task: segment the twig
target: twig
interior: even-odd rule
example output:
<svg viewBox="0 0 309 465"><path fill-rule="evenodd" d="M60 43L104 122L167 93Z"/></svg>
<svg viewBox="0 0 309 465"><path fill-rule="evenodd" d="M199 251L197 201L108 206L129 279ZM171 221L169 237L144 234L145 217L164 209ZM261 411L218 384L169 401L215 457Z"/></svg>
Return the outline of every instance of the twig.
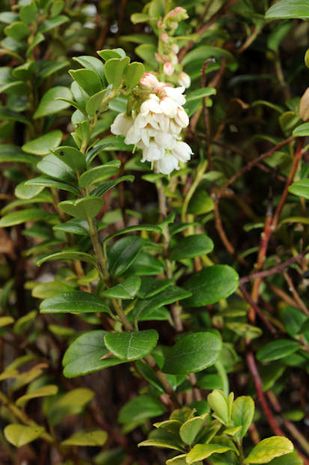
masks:
<svg viewBox="0 0 309 465"><path fill-rule="evenodd" d="M300 309L302 310L304 314L309 315L309 310L299 295L297 291L291 278L287 272L284 272L283 275L288 285L289 290L292 294Z"/></svg>
<svg viewBox="0 0 309 465"><path fill-rule="evenodd" d="M221 197L224 191L238 179L253 168L255 166L281 148L293 141L294 139L293 137L289 137L289 138L285 140L278 144L268 151L260 155L256 158L248 163L241 169L234 174L220 189L217 194L219 199Z"/></svg>
<svg viewBox="0 0 309 465"><path fill-rule="evenodd" d="M282 436L285 436L284 432L282 431L268 404L265 396L263 391L261 379L258 371L253 353L251 351L247 353L246 358L247 364L253 380L259 402L265 414L267 420L274 434Z"/></svg>
<svg viewBox="0 0 309 465"><path fill-rule="evenodd" d="M271 334L276 335L278 331L274 328L270 322L265 316L262 310L252 298L243 285L240 285L239 287L245 299L249 304L254 311L260 318L271 333Z"/></svg>
<svg viewBox="0 0 309 465"><path fill-rule="evenodd" d="M298 262L303 256L303 254L298 254L297 256L293 257L290 258L285 261L278 264L266 270L253 273L252 273L247 276L242 277L239 281L241 285L246 283L257 278L261 278L262 279L282 272L291 265Z"/></svg>

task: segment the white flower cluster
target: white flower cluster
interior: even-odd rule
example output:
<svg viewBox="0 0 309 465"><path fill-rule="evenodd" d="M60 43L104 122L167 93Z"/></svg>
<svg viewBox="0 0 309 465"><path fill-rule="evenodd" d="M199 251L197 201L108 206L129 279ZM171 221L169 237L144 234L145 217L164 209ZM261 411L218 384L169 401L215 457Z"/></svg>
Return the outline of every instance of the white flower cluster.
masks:
<svg viewBox="0 0 309 465"><path fill-rule="evenodd" d="M174 88L167 84L159 81L152 73L146 73L142 78L140 82L143 87L149 89L149 93L147 98L141 105L138 113L134 112L130 115L123 113L119 114L114 121L111 127L111 132L116 135L121 135L125 136L125 143L129 145L132 144L141 149L143 154L142 161L147 161L152 162L155 172L166 174L170 174L174 169L179 169L179 162L187 162L191 157L192 152L190 146L181 140L181 130L189 125L189 118L183 107L185 100L183 93L185 89L181 87Z"/></svg>

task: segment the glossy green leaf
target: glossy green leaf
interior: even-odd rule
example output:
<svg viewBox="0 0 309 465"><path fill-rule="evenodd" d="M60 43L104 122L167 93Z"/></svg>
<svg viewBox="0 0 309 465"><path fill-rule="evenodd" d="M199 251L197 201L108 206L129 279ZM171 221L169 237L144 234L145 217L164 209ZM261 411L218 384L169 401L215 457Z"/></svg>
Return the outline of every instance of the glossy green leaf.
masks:
<svg viewBox="0 0 309 465"><path fill-rule="evenodd" d="M166 373L177 374L186 374L198 372L208 367L213 365L216 361L220 353L222 344L219 336L209 332L195 332L197 333L186 334L178 337L174 346L164 348L165 360L163 369Z"/></svg>
<svg viewBox="0 0 309 465"><path fill-rule="evenodd" d="M257 353L257 358L261 361L268 362L286 357L294 353L301 348L298 342L288 339L277 339L279 340L272 341L264 345Z"/></svg>
<svg viewBox="0 0 309 465"><path fill-rule="evenodd" d="M48 261L56 261L61 260L66 261L77 260L84 261L94 266L96 265L96 261L94 257L93 256L89 254L84 252L80 252L77 250L63 250L65 251L56 252L52 254L47 255L37 260L37 265L39 266Z"/></svg>
<svg viewBox="0 0 309 465"><path fill-rule="evenodd" d="M138 62L134 62L129 64L128 65L124 74L124 79L126 86L129 90L134 88L139 82L141 78L145 71L145 68L143 64Z"/></svg>
<svg viewBox="0 0 309 465"><path fill-rule="evenodd" d="M214 245L212 240L205 234L198 234L194 235L188 236L179 239L171 249L170 255L171 259L176 260L180 260L188 258L192 258L210 253L213 249Z"/></svg>
<svg viewBox="0 0 309 465"><path fill-rule="evenodd" d="M142 241L139 237L135 236L128 236L118 240L109 250L108 253L109 268L112 275L119 276L123 274L133 263L136 259L142 247Z"/></svg>
<svg viewBox="0 0 309 465"><path fill-rule="evenodd" d="M37 164L37 168L43 173L49 176L58 180L63 181L74 182L74 173L72 169L65 163L54 155L47 155Z"/></svg>
<svg viewBox="0 0 309 465"><path fill-rule="evenodd" d="M77 70L72 70L69 72L73 79L78 83L81 88L91 96L102 90L102 82L100 78L96 72L90 69L81 69Z"/></svg>
<svg viewBox="0 0 309 465"><path fill-rule="evenodd" d="M207 459L209 457L214 454L222 454L232 449L228 446L224 446L219 444L196 444L190 451L187 455L186 460L188 465L200 461Z"/></svg>
<svg viewBox="0 0 309 465"><path fill-rule="evenodd" d="M273 19L309 19L309 6L307 0L279 0L274 4L266 11L265 18L270 20Z"/></svg>
<svg viewBox="0 0 309 465"><path fill-rule="evenodd" d="M2 217L0 221L0 227L6 227L13 226L24 223L36 221L47 220L50 218L50 213L41 209L32 208L26 209L12 212Z"/></svg>
<svg viewBox="0 0 309 465"><path fill-rule="evenodd" d="M248 396L240 396L233 402L232 409L232 419L235 426L240 426L241 430L235 434L237 438L243 438L246 434L253 420L255 409L254 402L252 398Z"/></svg>
<svg viewBox="0 0 309 465"><path fill-rule="evenodd" d="M77 148L69 146L62 146L53 151L54 155L66 164L74 171L81 173L87 168L86 162L86 158L84 154L80 152Z"/></svg>
<svg viewBox="0 0 309 465"><path fill-rule="evenodd" d="M282 436L272 436L272 437L265 439L260 442L254 447L246 458L244 462L246 465L251 463L256 464L262 464L270 462L273 458L279 457L292 452L294 448L292 443L286 438Z"/></svg>
<svg viewBox="0 0 309 465"><path fill-rule="evenodd" d="M23 182L17 185L15 189L15 196L20 199L31 199L37 196L44 188L44 186L34 185L30 185L27 181L23 181Z"/></svg>
<svg viewBox="0 0 309 465"><path fill-rule="evenodd" d="M117 174L118 170L118 167L112 165L106 164L101 165L103 166L97 166L86 171L80 176L79 181L79 186L82 188L91 186L93 184L97 184Z"/></svg>
<svg viewBox="0 0 309 465"><path fill-rule="evenodd" d="M93 218L98 214L101 209L103 205L103 201L101 198L94 196L86 196L80 199L74 200L70 200L64 201L59 203L59 207L66 213L76 218L82 219Z"/></svg>
<svg viewBox="0 0 309 465"><path fill-rule="evenodd" d="M60 145L62 137L62 132L59 130L54 130L44 135L30 141L23 145L22 148L24 152L33 154L38 155L45 155Z"/></svg>
<svg viewBox="0 0 309 465"><path fill-rule="evenodd" d="M115 58L110 59L106 62L105 67L105 75L108 82L110 85L111 83L114 88L119 88L121 85L123 78L124 72L128 65L130 61L128 57L126 57L121 59Z"/></svg>
<svg viewBox="0 0 309 465"><path fill-rule="evenodd" d="M105 331L95 330L83 334L73 341L65 353L63 358L64 376L71 378L84 375L98 371L102 369L123 363L121 360L109 356L109 352L104 343L104 337L107 333Z"/></svg>
<svg viewBox="0 0 309 465"><path fill-rule="evenodd" d="M184 448L182 444L173 433L164 430L160 428L160 429L152 431L149 435L149 438L139 443L139 447L142 446L147 446L165 448L174 450L184 452Z"/></svg>
<svg viewBox="0 0 309 465"><path fill-rule="evenodd" d="M117 357L128 361L141 359L152 351L156 347L158 339L158 333L154 330L145 330L139 331L109 333L104 337L104 341L107 348Z"/></svg>
<svg viewBox="0 0 309 465"><path fill-rule="evenodd" d="M55 385L47 385L34 390L29 391L25 394L17 399L16 404L17 406L21 406L22 407L30 400L42 397L51 396L55 395L58 391L58 387Z"/></svg>
<svg viewBox="0 0 309 465"><path fill-rule="evenodd" d="M4 428L4 433L5 437L10 443L16 447L21 447L39 438L44 432L44 428L37 426L29 426L18 424L10 424Z"/></svg>
<svg viewBox="0 0 309 465"><path fill-rule="evenodd" d="M73 292L61 293L57 294L54 296L46 299L41 303L40 308L41 313L73 313L80 314L85 313L104 312L108 314L109 310L106 304L93 294L88 293L80 291L71 291Z"/></svg>
<svg viewBox="0 0 309 465"><path fill-rule="evenodd" d="M54 114L59 112L69 107L70 104L62 100L60 100L61 98L69 100L73 98L70 90L66 87L62 86L57 86L48 90L44 95L39 103L38 107L34 115L34 118L40 118Z"/></svg>
<svg viewBox="0 0 309 465"><path fill-rule="evenodd" d="M100 430L95 430L91 431L85 432L80 431L74 434L69 438L61 442L62 446L86 446L99 447L104 445L107 439L107 432Z"/></svg>
<svg viewBox="0 0 309 465"><path fill-rule="evenodd" d="M225 299L235 292L238 286L238 275L234 269L226 265L213 265L195 274L184 283L184 288L192 292L192 297L186 300L186 305L194 307L200 307L205 305L214 304L220 300Z"/></svg>
<svg viewBox="0 0 309 465"><path fill-rule="evenodd" d="M309 179L302 179L291 184L288 190L289 190L289 192L300 197L302 197L308 200L309 200Z"/></svg>
<svg viewBox="0 0 309 465"><path fill-rule="evenodd" d="M179 433L181 438L184 443L188 445L192 445L205 424L205 419L206 421L207 413L206 416L199 416L191 418L184 422L180 428Z"/></svg>
<svg viewBox="0 0 309 465"><path fill-rule="evenodd" d="M141 283L141 279L137 276L131 276L119 284L104 291L103 294L104 296L109 298L124 299L133 299L136 295L140 287Z"/></svg>

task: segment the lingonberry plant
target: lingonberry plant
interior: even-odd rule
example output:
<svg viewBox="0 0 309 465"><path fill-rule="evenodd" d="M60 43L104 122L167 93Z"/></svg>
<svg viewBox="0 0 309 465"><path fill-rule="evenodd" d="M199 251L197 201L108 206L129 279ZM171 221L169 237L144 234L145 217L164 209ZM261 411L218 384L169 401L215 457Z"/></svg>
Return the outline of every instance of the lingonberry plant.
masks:
<svg viewBox="0 0 309 465"><path fill-rule="evenodd" d="M309 367L308 250L308 220L305 203L309 198L308 164L309 108L306 39L308 35L309 4L303 0L256 1L252 0L158 0L146 1L4 0L1 6L0 131L1 194L0 267L0 464L73 465L205 465L308 465L309 459L306 381Z"/></svg>

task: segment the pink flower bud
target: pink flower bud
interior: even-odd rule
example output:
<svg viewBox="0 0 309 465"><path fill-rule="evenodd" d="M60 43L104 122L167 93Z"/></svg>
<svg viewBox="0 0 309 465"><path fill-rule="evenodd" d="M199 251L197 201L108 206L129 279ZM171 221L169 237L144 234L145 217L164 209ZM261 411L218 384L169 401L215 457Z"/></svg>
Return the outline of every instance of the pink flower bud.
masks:
<svg viewBox="0 0 309 465"><path fill-rule="evenodd" d="M172 75L174 71L174 67L171 62L168 62L164 63L163 69L164 73L168 76L171 76Z"/></svg>
<svg viewBox="0 0 309 465"><path fill-rule="evenodd" d="M190 87L191 83L191 79L189 75L187 73L183 72L181 72L179 76L178 82L180 86L182 86L186 88Z"/></svg>
<svg viewBox="0 0 309 465"><path fill-rule="evenodd" d="M140 80L140 84L148 88L152 89L156 88L159 83L158 79L151 73L147 72L146 71Z"/></svg>
<svg viewBox="0 0 309 465"><path fill-rule="evenodd" d="M165 32L163 32L160 36L161 41L164 43L168 43L169 39L169 37L167 33Z"/></svg>

